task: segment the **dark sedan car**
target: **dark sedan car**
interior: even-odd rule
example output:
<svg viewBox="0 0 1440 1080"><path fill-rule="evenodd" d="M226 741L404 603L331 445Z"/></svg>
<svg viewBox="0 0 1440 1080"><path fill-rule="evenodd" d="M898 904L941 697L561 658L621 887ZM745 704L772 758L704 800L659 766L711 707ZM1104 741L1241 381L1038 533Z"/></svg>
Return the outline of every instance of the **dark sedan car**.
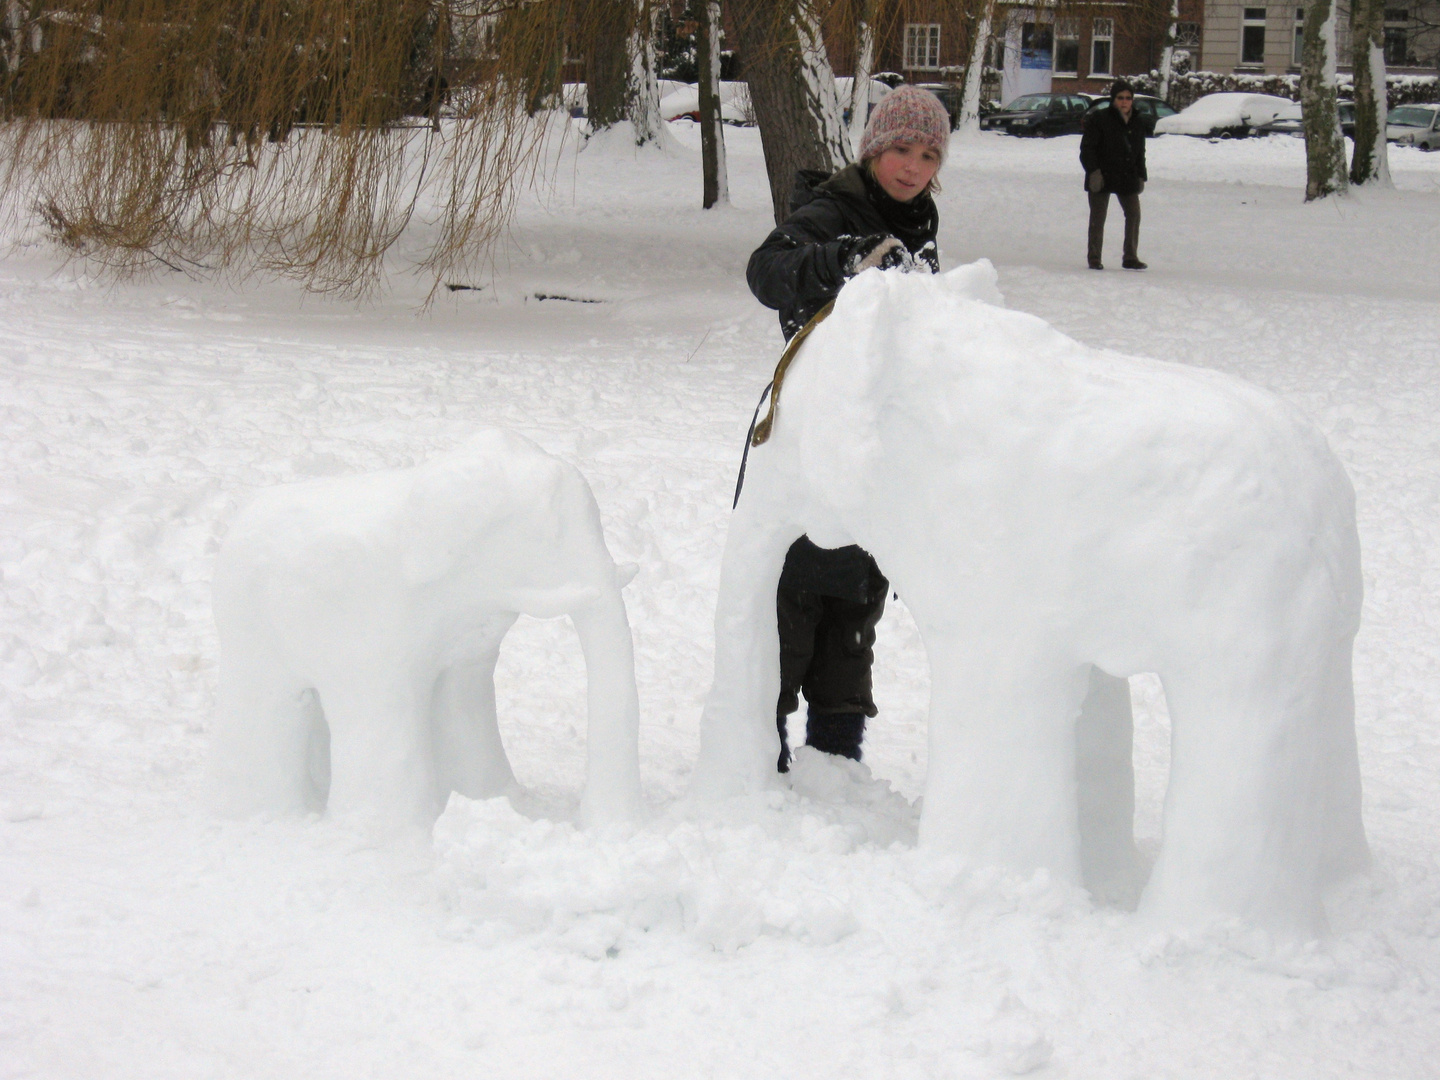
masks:
<svg viewBox="0 0 1440 1080"><path fill-rule="evenodd" d="M1146 125L1149 136L1154 138L1156 121L1162 117L1173 115L1178 111L1161 99L1152 95L1136 94L1134 98L1134 112ZM1111 106L1109 98L1100 98L1093 102L1083 118L1086 122L1096 113Z"/></svg>
<svg viewBox="0 0 1440 1080"><path fill-rule="evenodd" d="M1020 136L1045 136L1080 133L1084 116L1091 103L1091 98L1080 94L1038 93L1025 95L1011 101L1004 108L981 119L981 130L997 130Z"/></svg>
<svg viewBox="0 0 1440 1080"><path fill-rule="evenodd" d="M945 107L950 119L951 130L955 129L958 125L962 104L963 93L960 87L949 84L927 84L916 84L935 95Z"/></svg>

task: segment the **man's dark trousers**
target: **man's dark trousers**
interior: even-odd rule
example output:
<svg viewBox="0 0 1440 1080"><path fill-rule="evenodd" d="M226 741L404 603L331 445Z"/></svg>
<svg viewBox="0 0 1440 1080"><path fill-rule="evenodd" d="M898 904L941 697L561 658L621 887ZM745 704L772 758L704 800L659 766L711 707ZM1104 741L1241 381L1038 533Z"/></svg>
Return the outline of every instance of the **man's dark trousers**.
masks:
<svg viewBox="0 0 1440 1080"><path fill-rule="evenodd" d="M1104 230L1111 192L1087 192L1090 207L1088 242L1088 261L1093 264L1101 262L1101 255ZM1125 220L1123 251L1123 262L1138 262L1138 237L1141 219L1140 198L1138 194L1118 195L1114 197L1120 202Z"/></svg>

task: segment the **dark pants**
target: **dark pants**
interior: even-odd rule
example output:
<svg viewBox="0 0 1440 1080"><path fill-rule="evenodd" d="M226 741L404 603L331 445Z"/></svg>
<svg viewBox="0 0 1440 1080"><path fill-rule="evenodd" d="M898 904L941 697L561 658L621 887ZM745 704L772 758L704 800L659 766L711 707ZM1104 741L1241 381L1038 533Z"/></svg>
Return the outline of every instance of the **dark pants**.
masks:
<svg viewBox="0 0 1440 1080"><path fill-rule="evenodd" d="M777 717L784 718L797 709L803 691L811 717L851 713L873 718L878 712L873 700L871 671L876 627L884 611L888 584L881 587L877 597L867 603L780 586L777 591L777 611L780 646L781 688L777 706Z"/></svg>
<svg viewBox="0 0 1440 1080"><path fill-rule="evenodd" d="M1088 237L1088 261L1093 264L1101 261L1104 230L1111 192L1088 192L1090 210ZM1138 194L1117 195L1125 220L1123 254L1123 261L1138 261L1138 237L1141 218L1140 199Z"/></svg>
<svg viewBox="0 0 1440 1080"><path fill-rule="evenodd" d="M799 694L803 691L810 711L805 743L823 752L859 760L866 720L876 715L871 674L875 628L882 615L889 584L870 555L857 545L822 550L803 535L789 548L777 590L777 625L779 634L781 687L777 705L777 727L781 743L778 769L787 772L790 755L785 719L798 708Z"/></svg>

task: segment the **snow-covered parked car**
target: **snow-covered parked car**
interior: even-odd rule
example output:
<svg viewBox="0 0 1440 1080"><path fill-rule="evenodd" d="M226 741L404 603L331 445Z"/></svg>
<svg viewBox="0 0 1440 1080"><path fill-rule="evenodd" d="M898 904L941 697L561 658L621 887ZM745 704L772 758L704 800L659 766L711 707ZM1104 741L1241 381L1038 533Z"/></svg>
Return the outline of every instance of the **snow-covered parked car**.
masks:
<svg viewBox="0 0 1440 1080"><path fill-rule="evenodd" d="M849 124L854 78L849 76L835 77L837 97L842 111L842 118L845 123ZM892 84L879 78L871 78L870 83L869 106L870 111L893 89Z"/></svg>
<svg viewBox="0 0 1440 1080"><path fill-rule="evenodd" d="M1300 138L1304 137L1302 106L1297 102L1292 102L1288 108L1284 110L1273 120L1256 128L1254 133L1258 135L1282 134ZM1337 101L1337 110L1343 136L1354 138L1356 111L1355 103L1349 100Z"/></svg>
<svg viewBox="0 0 1440 1080"><path fill-rule="evenodd" d="M1257 128L1269 123L1294 104L1290 99L1272 95L1235 92L1221 92L1202 97L1177 114L1159 119L1155 128L1156 134L1178 134L1214 138L1246 137Z"/></svg>
<svg viewBox="0 0 1440 1080"><path fill-rule="evenodd" d="M1398 144L1411 145L1427 151L1440 149L1440 104L1413 104L1395 107L1387 114L1386 127L1387 139Z"/></svg>
<svg viewBox="0 0 1440 1080"><path fill-rule="evenodd" d="M750 97L748 84L744 81L722 81L720 85L721 118L724 123L753 126L756 122ZM696 84L676 83L672 92L666 93L660 100L661 117L667 121L684 119L699 120L699 93ZM853 77L837 77L835 81L838 101L848 123ZM889 84L879 79L871 79L870 109L892 90Z"/></svg>
<svg viewBox="0 0 1440 1080"><path fill-rule="evenodd" d="M755 121L749 95L748 83L742 81L721 81L720 86L721 122L743 125L753 125ZM699 121L699 93L697 85L680 83L673 91L662 96L659 103L661 117L667 121L687 118Z"/></svg>

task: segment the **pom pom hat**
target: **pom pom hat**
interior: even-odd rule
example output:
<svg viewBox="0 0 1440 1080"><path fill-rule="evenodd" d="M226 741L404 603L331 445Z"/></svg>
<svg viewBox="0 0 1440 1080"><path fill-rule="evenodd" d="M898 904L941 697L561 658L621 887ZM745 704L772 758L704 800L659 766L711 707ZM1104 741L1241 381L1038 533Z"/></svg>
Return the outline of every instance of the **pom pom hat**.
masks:
<svg viewBox="0 0 1440 1080"><path fill-rule="evenodd" d="M902 143L920 144L935 150L943 162L950 134L950 116L936 95L914 85L902 85L892 91L875 106L864 129L859 152L860 162L865 162Z"/></svg>

